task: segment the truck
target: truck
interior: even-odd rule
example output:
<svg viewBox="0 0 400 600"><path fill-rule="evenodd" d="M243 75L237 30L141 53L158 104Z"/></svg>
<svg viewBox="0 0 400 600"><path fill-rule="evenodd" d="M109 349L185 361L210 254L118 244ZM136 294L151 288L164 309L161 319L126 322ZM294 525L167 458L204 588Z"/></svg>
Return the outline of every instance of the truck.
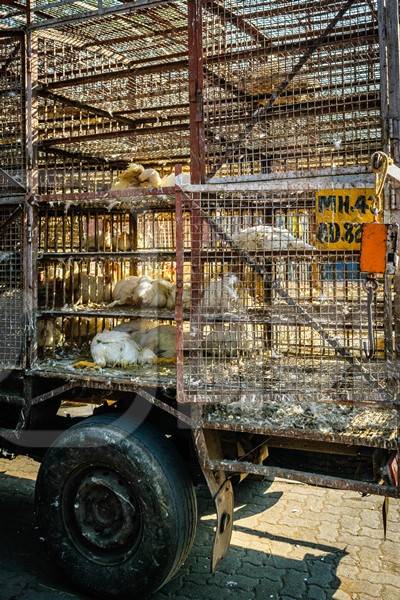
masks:
<svg viewBox="0 0 400 600"><path fill-rule="evenodd" d="M382 496L384 518L391 498L399 498L399 405L400 285L398 257L400 133L399 7L397 0L245 0L55 0L45 3L29 0L2 5L0 39L0 456L26 455L40 462L35 499L37 520L49 554L77 588L101 598L147 597L173 578L190 553L197 522L195 484L205 480L216 507L216 528L210 563L213 572L228 551L232 533L235 485L245 476L276 478Z"/></svg>

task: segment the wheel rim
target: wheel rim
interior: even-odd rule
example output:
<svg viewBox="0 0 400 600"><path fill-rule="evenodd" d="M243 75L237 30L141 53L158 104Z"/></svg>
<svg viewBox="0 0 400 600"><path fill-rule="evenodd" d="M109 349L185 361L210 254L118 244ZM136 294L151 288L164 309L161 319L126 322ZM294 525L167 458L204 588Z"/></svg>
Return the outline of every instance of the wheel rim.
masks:
<svg viewBox="0 0 400 600"><path fill-rule="evenodd" d="M135 550L141 541L143 522L140 502L125 478L114 471L109 469L99 467L87 469L74 474L68 481L64 488L63 499L63 508L64 524L69 535L78 549L86 556L97 562L108 564L126 560L131 553Z"/></svg>

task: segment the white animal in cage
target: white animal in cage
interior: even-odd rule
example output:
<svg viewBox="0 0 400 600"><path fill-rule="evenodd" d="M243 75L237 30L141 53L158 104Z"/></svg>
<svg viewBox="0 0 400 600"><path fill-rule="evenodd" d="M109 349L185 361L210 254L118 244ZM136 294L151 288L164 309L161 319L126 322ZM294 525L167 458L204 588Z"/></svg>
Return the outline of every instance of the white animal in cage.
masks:
<svg viewBox="0 0 400 600"><path fill-rule="evenodd" d="M147 276L132 276L117 283L113 291L113 302L108 306L128 305L172 310L175 306L176 296L176 286L171 282L163 278L153 279ZM183 301L185 307L190 303L190 290L187 285L183 291Z"/></svg>
<svg viewBox="0 0 400 600"><path fill-rule="evenodd" d="M139 304L138 288L141 281L142 288L146 285L151 282L150 278L131 276L123 280L117 282L113 290L112 295L113 301L109 305L109 307L128 305L135 306Z"/></svg>
<svg viewBox="0 0 400 600"><path fill-rule="evenodd" d="M113 190L130 188L131 187L138 187L140 183L138 177L144 172L144 168L141 164L131 163L127 168L127 169L121 172L118 177L113 183L111 189Z"/></svg>
<svg viewBox="0 0 400 600"><path fill-rule="evenodd" d="M114 182L111 189L113 190L124 189L132 187L136 187L153 188L161 186L162 181L158 171L150 168L146 169L140 164L133 163L128 166L126 170L122 171Z"/></svg>
<svg viewBox="0 0 400 600"><path fill-rule="evenodd" d="M139 294L141 299L142 306L152 308L166 308L171 310L175 305L175 296L176 290L174 284L164 279L160 278L154 280Z"/></svg>
<svg viewBox="0 0 400 600"><path fill-rule="evenodd" d="M158 172L154 169L144 169L142 173L138 177L140 187L149 188L155 188L161 186L161 178Z"/></svg>
<svg viewBox="0 0 400 600"><path fill-rule="evenodd" d="M303 240L295 237L286 228L280 227L276 227L269 225L259 225L244 229L232 236L233 241L240 249L251 251L273 251L298 250L311 250L315 249L314 247Z"/></svg>
<svg viewBox="0 0 400 600"><path fill-rule="evenodd" d="M107 366L114 367L120 366L125 367L139 364L140 365L152 363L156 360L156 355L149 348L141 348L132 338L129 334L125 332L105 330L98 334L92 339L90 348L93 360L98 365L103 368Z"/></svg>
<svg viewBox="0 0 400 600"><path fill-rule="evenodd" d="M138 331L132 334L132 337L141 347L149 349L154 352L157 357L162 358L174 358L176 355L176 327L169 325L160 325L148 330L142 331Z"/></svg>
<svg viewBox="0 0 400 600"><path fill-rule="evenodd" d="M218 312L228 311L238 307L239 297L237 291L238 277L233 273L228 273L217 279L212 280L205 286L202 301L202 307L206 309Z"/></svg>

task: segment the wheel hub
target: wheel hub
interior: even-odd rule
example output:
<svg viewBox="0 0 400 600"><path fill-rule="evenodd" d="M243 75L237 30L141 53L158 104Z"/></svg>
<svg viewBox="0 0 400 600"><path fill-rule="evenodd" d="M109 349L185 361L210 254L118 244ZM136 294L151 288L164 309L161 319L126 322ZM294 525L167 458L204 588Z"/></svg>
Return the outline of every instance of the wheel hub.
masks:
<svg viewBox="0 0 400 600"><path fill-rule="evenodd" d="M76 532L82 540L91 546L93 550L102 552L113 551L122 551L132 546L140 531L140 513L136 499L132 496L132 492L127 482L116 473L105 469L93 469L81 477L78 484L75 488L75 494L73 500L73 515L76 527Z"/></svg>

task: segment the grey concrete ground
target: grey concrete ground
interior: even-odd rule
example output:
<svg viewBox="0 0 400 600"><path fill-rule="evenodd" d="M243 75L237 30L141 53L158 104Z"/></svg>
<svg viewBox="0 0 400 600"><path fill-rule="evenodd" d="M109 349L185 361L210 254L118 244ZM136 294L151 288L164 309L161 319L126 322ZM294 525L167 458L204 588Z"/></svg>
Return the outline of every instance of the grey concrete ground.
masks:
<svg viewBox="0 0 400 600"><path fill-rule="evenodd" d="M387 540L383 541L381 518L381 499L374 497L362 498L356 493L326 490L278 481L272 483L247 481L237 494L234 534L230 553L215 576L208 573L213 521L212 507L204 490L200 490L201 519L194 549L190 558L180 574L162 591L156 595L155 600L266 600L270 599L339 600L400 600L400 503L392 500ZM38 465L23 457L11 462L0 460L0 600L83 600L83 596L73 591L48 561L32 524L34 481Z"/></svg>

